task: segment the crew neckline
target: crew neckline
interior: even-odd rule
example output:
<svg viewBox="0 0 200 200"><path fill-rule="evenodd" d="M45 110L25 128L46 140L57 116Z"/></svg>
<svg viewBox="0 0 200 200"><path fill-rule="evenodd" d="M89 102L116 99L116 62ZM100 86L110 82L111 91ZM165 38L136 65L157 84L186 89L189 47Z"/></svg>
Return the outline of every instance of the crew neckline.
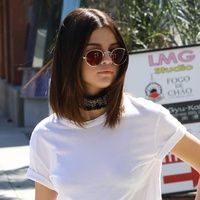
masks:
<svg viewBox="0 0 200 200"><path fill-rule="evenodd" d="M103 114L94 119L86 121L83 127L84 128L90 128L96 126L97 126L104 123L105 122L106 114L106 113ZM60 122L66 126L66 124L69 128L82 129L82 127L77 126L74 122L65 118L59 118L57 117Z"/></svg>

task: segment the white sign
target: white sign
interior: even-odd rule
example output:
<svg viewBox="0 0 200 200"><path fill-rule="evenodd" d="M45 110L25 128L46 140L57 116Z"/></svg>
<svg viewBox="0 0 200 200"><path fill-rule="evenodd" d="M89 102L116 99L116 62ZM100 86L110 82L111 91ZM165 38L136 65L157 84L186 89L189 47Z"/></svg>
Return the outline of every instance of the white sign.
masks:
<svg viewBox="0 0 200 200"><path fill-rule="evenodd" d="M131 54L130 57L129 65L125 81L125 90L135 96L143 97L149 99L162 105L168 109L172 115L174 115L177 119L183 123L190 132L200 138L200 63L200 45L195 45L193 46L182 47L162 50L149 51L145 51L138 53ZM162 193L164 194L177 192L190 191L195 189L199 176L196 171L173 155L168 154L163 161L162 182Z"/></svg>
<svg viewBox="0 0 200 200"><path fill-rule="evenodd" d="M169 103L188 101L193 100L199 100L200 98L199 76L200 74L200 46L194 46L192 47L188 47L171 49L159 51L150 51L141 53L137 53L130 55L130 59L128 71L127 71L125 84L127 91L131 92L137 96L143 96L150 99L157 101L162 104Z"/></svg>

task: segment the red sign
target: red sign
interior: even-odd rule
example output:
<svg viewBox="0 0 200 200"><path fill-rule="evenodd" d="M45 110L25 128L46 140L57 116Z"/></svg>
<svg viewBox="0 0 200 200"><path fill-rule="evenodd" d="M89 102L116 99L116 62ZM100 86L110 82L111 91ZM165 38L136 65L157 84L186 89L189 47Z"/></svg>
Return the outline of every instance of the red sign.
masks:
<svg viewBox="0 0 200 200"><path fill-rule="evenodd" d="M190 181L192 184L193 188L190 189L193 190L196 188L196 187L198 183L199 177L199 173L194 169L188 166L181 160L176 157L172 154L168 154L163 161L163 167L170 168L170 164L171 165L177 164L177 168L174 173L174 175L172 171L168 170L165 171L165 173L162 178L163 178L163 183L166 187L169 184L175 184L180 183L180 184L184 182ZM185 172L183 172L183 167L185 164ZM181 167L179 168L178 166L180 163ZM188 170L189 168L189 172ZM174 167L175 169L175 166Z"/></svg>

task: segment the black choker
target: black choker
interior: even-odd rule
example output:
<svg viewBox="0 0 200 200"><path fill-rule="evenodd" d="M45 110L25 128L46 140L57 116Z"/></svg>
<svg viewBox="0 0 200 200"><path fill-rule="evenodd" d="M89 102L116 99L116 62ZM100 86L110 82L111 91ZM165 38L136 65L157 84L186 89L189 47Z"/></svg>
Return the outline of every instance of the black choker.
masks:
<svg viewBox="0 0 200 200"><path fill-rule="evenodd" d="M106 95L104 92L104 94L96 96L90 96L84 97L83 109L88 111L92 110L96 110L106 107L108 103L108 96L107 92Z"/></svg>

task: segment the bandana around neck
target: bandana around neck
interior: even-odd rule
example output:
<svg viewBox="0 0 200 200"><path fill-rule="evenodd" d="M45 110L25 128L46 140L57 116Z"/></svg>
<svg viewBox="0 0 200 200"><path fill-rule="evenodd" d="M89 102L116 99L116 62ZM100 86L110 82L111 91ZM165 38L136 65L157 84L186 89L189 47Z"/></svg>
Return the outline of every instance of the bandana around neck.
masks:
<svg viewBox="0 0 200 200"><path fill-rule="evenodd" d="M84 99L83 105L83 109L88 111L92 110L96 110L106 107L108 103L108 93L106 92L105 94L105 92L98 95L94 96L85 96Z"/></svg>

